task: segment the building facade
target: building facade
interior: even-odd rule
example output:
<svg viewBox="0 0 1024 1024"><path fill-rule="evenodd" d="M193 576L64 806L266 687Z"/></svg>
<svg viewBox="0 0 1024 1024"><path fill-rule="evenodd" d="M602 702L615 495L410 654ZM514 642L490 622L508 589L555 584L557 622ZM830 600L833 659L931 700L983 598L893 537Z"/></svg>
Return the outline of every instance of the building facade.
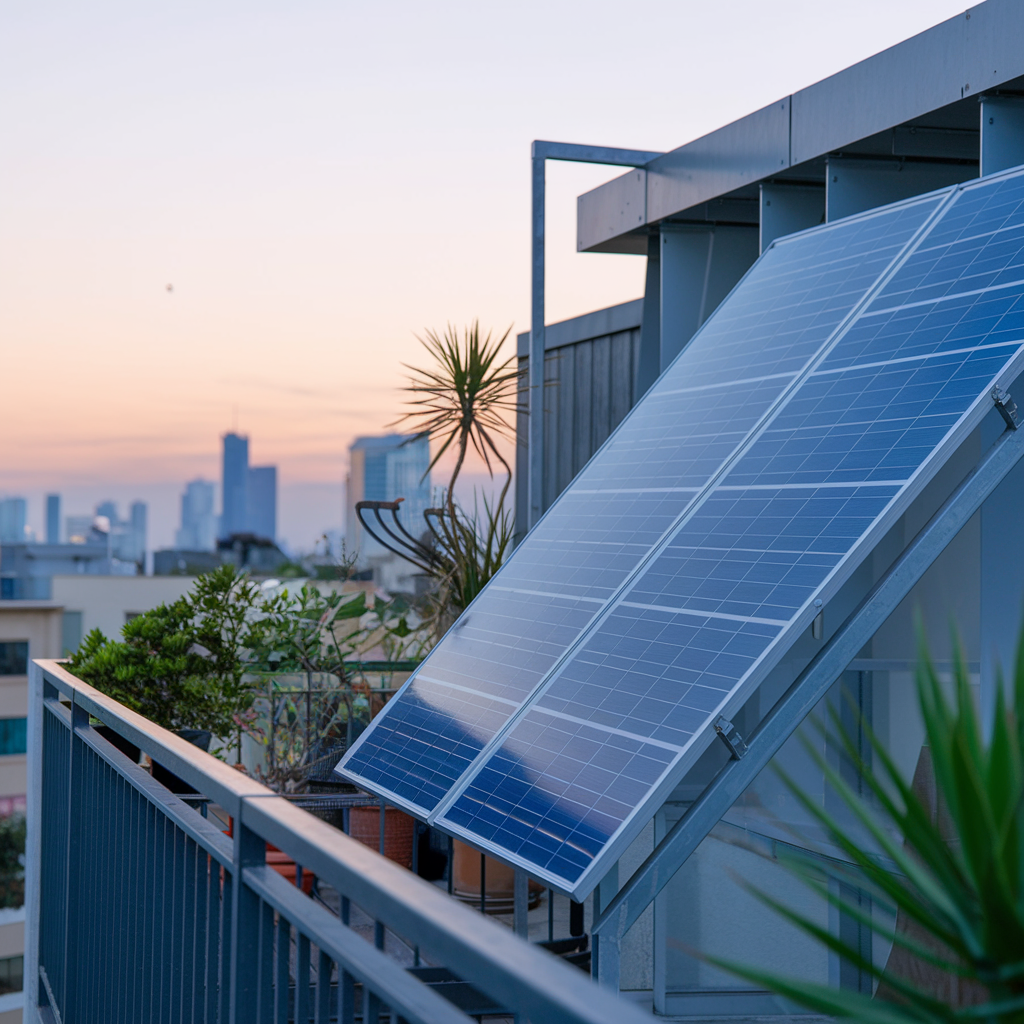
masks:
<svg viewBox="0 0 1024 1024"><path fill-rule="evenodd" d="M417 570L402 559L385 549L363 530L356 512L356 503L363 501L393 501L403 498L399 516L402 526L414 536L421 536L427 529L423 514L431 505L431 489L428 466L430 461L429 440L413 435L392 435L359 437L350 448L350 465L347 489L346 553L357 558L357 569L373 569L375 581L389 589L412 592L415 588L412 576Z"/></svg>

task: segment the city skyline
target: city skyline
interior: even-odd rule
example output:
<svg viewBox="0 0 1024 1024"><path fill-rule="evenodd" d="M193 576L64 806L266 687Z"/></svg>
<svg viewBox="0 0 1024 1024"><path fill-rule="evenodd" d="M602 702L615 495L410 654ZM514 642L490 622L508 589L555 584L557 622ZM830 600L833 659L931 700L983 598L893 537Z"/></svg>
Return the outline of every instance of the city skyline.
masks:
<svg viewBox="0 0 1024 1024"><path fill-rule="evenodd" d="M261 461L280 466L281 535L312 533L313 527L289 525L289 508L319 494L316 519L339 522L346 449L356 435L384 433L402 410L403 363L423 361L414 333L479 317L484 327L528 329L528 151L532 137L668 149L961 10L961 2L910 0L898 6L871 0L848 10L785 0L771 10L745 0L732 4L732 45L726 55L698 52L683 66L652 62L641 49L626 55L617 76L597 75L592 57L619 34L611 5L596 5L582 27L569 4L544 7L545 35L532 29L541 7L504 14L455 5L429 12L408 4L397 18L381 10L336 9L313 3L257 13L230 3L213 12L194 3L147 14L123 4L21 8L9 16L0 71L5 135L13 143L0 175L5 234L0 243L0 318L10 379L34 379L45 364L47 390L13 389L0 410L0 491L31 497L38 526L39 497L51 490L101 497L133 489L156 510L156 493L175 492L196 476L216 478L218 455L208 441L230 427L261 439ZM553 321L641 294L643 258L574 253L576 194L616 175L615 169L550 165L548 171L548 309ZM666 2L649 8L668 32L710 33L722 12ZM471 47L458 75L435 58L430 42L468 42L485 34L497 47ZM384 65L355 42L385 32L393 43ZM658 101L638 108L622 82L641 75ZM366 176L366 153L378 153L377 174ZM502 61L534 76L499 74ZM409 176L408 153L415 153L419 173Z"/></svg>

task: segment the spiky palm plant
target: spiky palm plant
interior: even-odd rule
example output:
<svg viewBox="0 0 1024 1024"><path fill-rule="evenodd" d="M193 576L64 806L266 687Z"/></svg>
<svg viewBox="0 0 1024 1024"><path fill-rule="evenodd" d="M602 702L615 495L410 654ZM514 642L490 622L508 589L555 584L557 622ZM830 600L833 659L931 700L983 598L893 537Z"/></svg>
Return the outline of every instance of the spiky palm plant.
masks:
<svg viewBox="0 0 1024 1024"><path fill-rule="evenodd" d="M515 354L501 359L501 348L511 332L511 327L499 337L482 336L477 320L461 334L450 324L442 335L429 330L419 339L434 363L430 368L407 367L412 373L407 387L411 409L392 425L412 430L416 438L428 437L436 445L428 473L448 451L455 452L455 464L448 482L444 506L428 520L435 539L433 552L414 551L411 560L430 570L443 594L442 602L454 614L466 607L501 565L512 539L512 521L505 504L513 472L500 447L502 440L514 440L512 416L520 407L517 398L519 375ZM471 449L479 454L492 478L499 466L506 476L500 494L493 504L484 499L482 512L465 513L455 500L455 487ZM442 609L442 631L453 615Z"/></svg>
<svg viewBox="0 0 1024 1024"><path fill-rule="evenodd" d="M427 472L454 446L456 462L448 485L447 506L454 521L454 489L470 447L480 455L492 478L496 462L504 468L506 478L497 506L503 506L513 471L497 445L501 439L514 439L514 430L508 416L519 409L515 397L519 374L514 354L499 362L500 350L512 330L510 326L499 339L493 340L490 331L482 340L478 320L464 329L461 343L456 329L449 324L442 336L429 329L419 340L436 364L428 369L406 366L412 373L405 390L412 396L408 403L413 407L392 425L410 427L418 438L427 437L438 444Z"/></svg>
<svg viewBox="0 0 1024 1024"><path fill-rule="evenodd" d="M827 781L876 848L875 852L782 772L785 783L829 838L849 859L849 868L829 870L838 887L822 880L821 863L793 857L786 866L832 906L895 944L888 967L879 968L857 948L761 891L755 894L784 917L879 983L875 997L790 978L715 958L712 962L815 1011L874 1024L970 1021L1024 1022L1024 639L1022 635L1012 686L998 690L990 738L984 738L961 652L956 651L953 698L948 697L923 646L917 676L917 694L933 769L937 811L902 775L881 742L866 728L873 763L861 758L855 739L832 718L845 752L860 774L867 798L860 796L827 760L807 745ZM897 918L896 932L843 895L853 886ZM910 978L931 974L933 984L925 987Z"/></svg>

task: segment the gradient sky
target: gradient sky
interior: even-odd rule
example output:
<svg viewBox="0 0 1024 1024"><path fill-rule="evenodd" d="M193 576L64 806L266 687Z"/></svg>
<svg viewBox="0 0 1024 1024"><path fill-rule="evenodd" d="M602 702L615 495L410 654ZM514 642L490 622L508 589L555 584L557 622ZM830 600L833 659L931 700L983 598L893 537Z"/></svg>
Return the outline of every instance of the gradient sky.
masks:
<svg viewBox="0 0 1024 1024"><path fill-rule="evenodd" d="M218 477L219 435L234 426L250 434L254 461L280 465L282 536L300 547L341 522L340 483L353 436L381 431L401 409L402 363L419 360L414 332L479 317L485 326L529 328L529 143L535 138L668 150L961 11L962 0L865 0L841 5L812 0L677 0L673 2L364 3L179 0L171 4L7 0L0 21L0 334L4 383L0 400L0 493L29 496L31 522L41 526L43 491L62 491L67 513L86 511L103 496L151 501L151 544L170 544L182 483L198 475ZM619 171L549 164L548 312L552 321L635 297L642 293L643 258L575 253L575 197Z"/></svg>

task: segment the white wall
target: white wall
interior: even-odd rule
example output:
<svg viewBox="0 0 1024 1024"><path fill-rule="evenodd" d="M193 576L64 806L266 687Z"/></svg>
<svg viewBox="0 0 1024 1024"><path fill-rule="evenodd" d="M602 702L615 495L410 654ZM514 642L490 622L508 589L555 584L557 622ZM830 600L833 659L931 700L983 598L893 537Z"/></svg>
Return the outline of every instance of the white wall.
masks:
<svg viewBox="0 0 1024 1024"><path fill-rule="evenodd" d="M53 601L63 606L66 612L82 612L82 638L94 628L100 628L107 637L119 639L128 615L147 611L161 604L174 601L189 591L195 581L192 577L170 576L141 576L127 577L75 575L53 576L52 593Z"/></svg>

